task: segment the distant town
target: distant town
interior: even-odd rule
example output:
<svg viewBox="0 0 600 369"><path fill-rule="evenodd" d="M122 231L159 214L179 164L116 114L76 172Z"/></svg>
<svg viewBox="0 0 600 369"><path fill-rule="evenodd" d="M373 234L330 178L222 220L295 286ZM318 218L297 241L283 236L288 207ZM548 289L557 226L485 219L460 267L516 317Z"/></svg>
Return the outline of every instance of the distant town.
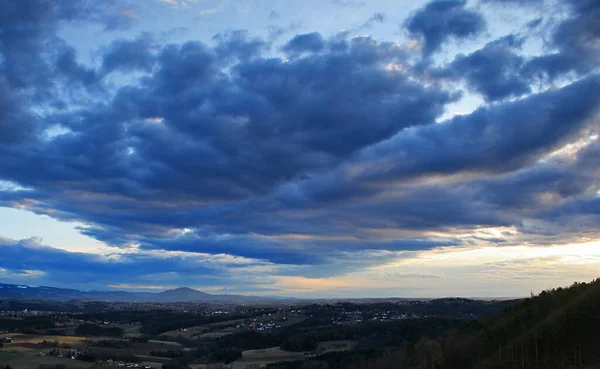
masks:
<svg viewBox="0 0 600 369"><path fill-rule="evenodd" d="M143 368L169 368L173 367L214 368L225 366L246 369L263 367L283 361L305 361L333 352L345 352L379 346L390 340L398 329L433 325L435 329L449 329L465 319L472 319L511 305L515 301L494 301L455 299L354 302L327 302L315 303L289 302L241 304L231 303L201 303L111 302L74 300L62 302L37 299L5 299L0 302L0 358L10 359L11 366L18 369L27 368L26 363L37 363L39 368L61 367L70 368L112 367Z"/></svg>

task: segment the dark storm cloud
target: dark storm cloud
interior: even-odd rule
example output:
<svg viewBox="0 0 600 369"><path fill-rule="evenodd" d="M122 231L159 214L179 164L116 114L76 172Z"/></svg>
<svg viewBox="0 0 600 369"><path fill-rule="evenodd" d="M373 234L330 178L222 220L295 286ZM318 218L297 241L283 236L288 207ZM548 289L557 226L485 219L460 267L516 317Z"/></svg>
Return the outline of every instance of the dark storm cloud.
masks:
<svg viewBox="0 0 600 369"><path fill-rule="evenodd" d="M369 252L409 252L481 242L506 243L502 237L468 239L432 236L427 232L486 226L515 226L531 234L548 230L524 224L524 218L550 223L564 215L597 216L597 201L593 199L597 153L591 145L572 162L539 164L545 155L597 128L596 116L600 102L600 79L586 68L595 60L596 28L587 14L594 14L596 3L572 2L571 17L558 25L551 40L557 51L529 59L521 53L521 40L514 36L497 39L436 69L413 65L413 52L397 43L344 35L327 38L318 33L296 34L279 49L240 30L217 34L210 45L195 41L162 45L148 34L129 40L116 40L100 50L103 59L97 69L77 63L76 50L55 36L60 23L70 21L102 21L107 29L115 26L105 13L86 2L39 2L35 9L3 2L0 14L0 179L28 189L0 191L0 204L89 225L80 232L122 249L138 244L138 252L171 251L232 255L264 261L313 275L335 275L372 264L362 259ZM131 276L149 271L193 273L189 264L175 258L167 262L127 256L131 274L95 257L50 250L17 242L5 249L21 261L16 270L36 269L57 273L62 268L88 274ZM460 1L437 1L424 6L405 23L411 34L422 38L427 58L449 39L475 36L485 28L484 18ZM450 86L457 81L465 81L469 91L478 93L491 103L471 113L436 122L461 95ZM530 83L538 73L557 74L577 70L578 80L531 95ZM104 76L114 71L137 80L106 87ZM133 19L129 10L111 6L110 15ZM59 125L65 133L51 138L44 130ZM37 250L40 258L22 256ZM384 16L376 14L370 21L381 22ZM383 256L371 263L385 263ZM577 55L583 64L573 64Z"/></svg>
<svg viewBox="0 0 600 369"><path fill-rule="evenodd" d="M396 239L383 241L362 239L340 241L323 239L305 239L300 242L291 238L267 238L250 235L204 236L196 234L192 236L187 235L175 240L162 240L154 239L140 240L143 248L152 249L181 251L214 254L224 253L245 258L265 260L280 265L318 265L331 264L338 258L342 252L361 252L366 250L407 251L421 251L443 246L455 246L462 243L456 240L402 239Z"/></svg>
<svg viewBox="0 0 600 369"><path fill-rule="evenodd" d="M458 55L452 63L440 73L441 76L466 80L468 87L473 91L481 94L487 101L494 101L512 97L517 97L531 92L529 82L520 75L521 68L524 63L524 58L517 53L523 41L512 35L489 43L482 48L468 55Z"/></svg>
<svg viewBox="0 0 600 369"><path fill-rule="evenodd" d="M39 144L37 149L46 153L38 158L35 150L14 160L19 153L6 153L1 174L15 182L49 186L58 179L69 182L70 190L101 192L150 199L193 199L218 200L237 199L268 192L283 182L304 176L309 170L323 168L339 162L362 148L387 138L407 127L428 124L443 112L444 104L454 100L453 96L435 86L427 87L409 79L407 74L385 70L386 63L403 62L403 51L392 44L378 43L367 37L343 41L344 51L337 49L322 54L311 54L286 62L279 59L258 58L233 65L229 74L220 74L218 51L196 42L167 46L159 53L155 72L138 87L123 87L109 105L101 104L61 117L60 122L73 132ZM36 167L38 171L23 171L23 163Z"/></svg>
<svg viewBox="0 0 600 369"><path fill-rule="evenodd" d="M356 227L366 229L432 229L443 230L449 227L515 226L525 234L536 234L535 242L551 244L566 243L583 237L582 242L597 233L593 227L599 224L597 216L597 184L600 179L597 161L600 156L599 144L595 143L578 153L575 161L551 160L531 167L526 166L519 170L486 175L480 172L477 177L467 176L450 179L445 186L443 178L438 182L407 182L394 191L385 186L380 187L385 196L363 195L341 203L328 203L322 217L312 217L317 223L326 222L331 226L339 222L352 224ZM543 229L523 224L524 219L545 222ZM312 206L323 207L323 203L304 202L304 211L311 211ZM475 239L498 244L509 242L501 238ZM362 182L363 186L375 187L373 182ZM337 181L339 191L344 191L341 181ZM360 181L354 179L353 184L357 186ZM447 240L449 245L453 244L452 240Z"/></svg>
<svg viewBox="0 0 600 369"><path fill-rule="evenodd" d="M10 140L14 143L35 138L41 127L35 116L23 108L32 104L60 107L65 103L57 100L56 96L62 94L60 82L66 79L67 83L82 84L86 87L98 81L95 72L80 65L76 62L75 50L58 38L55 34L63 22L86 20L103 24L110 28L125 26L127 20L131 20L115 2L109 1L100 6L91 1L60 1L25 0L14 2L1 2L0 10L0 104L3 108L0 114L0 124L1 140Z"/></svg>
<svg viewBox="0 0 600 369"><path fill-rule="evenodd" d="M134 40L118 40L113 42L103 51L102 60L102 69L106 74L113 71L130 72L138 70L147 72L151 71L156 59L155 51L156 45L153 39L152 35L146 33Z"/></svg>
<svg viewBox="0 0 600 369"><path fill-rule="evenodd" d="M588 233L595 232L600 222L600 189L597 184L600 180L600 167L598 163L600 159L600 143L596 140L583 149L577 152L575 161L568 166L556 171L560 182L548 180L549 184L544 184L543 192L552 193L559 197L561 201L553 203L549 206L534 208L541 213L540 218L558 225L568 225L566 230Z"/></svg>
<svg viewBox="0 0 600 369"><path fill-rule="evenodd" d="M600 196L592 199L584 199L580 200L572 201L564 205L553 210L549 215L556 217L560 216L561 217L569 216L571 217L575 216L588 215L600 215Z"/></svg>
<svg viewBox="0 0 600 369"><path fill-rule="evenodd" d="M482 15L465 7L467 1L455 0L439 0L431 2L424 7L413 14L405 23L407 30L413 35L421 37L424 43L424 55L428 56L440 48L444 42L450 38L461 39L477 35L485 29L486 23Z"/></svg>
<svg viewBox="0 0 600 369"><path fill-rule="evenodd" d="M290 55L294 55L309 52L315 53L320 51L326 46L325 41L320 33L313 33L297 35L290 40L287 44L282 47L283 51Z"/></svg>
<svg viewBox="0 0 600 369"><path fill-rule="evenodd" d="M249 259L236 259L221 255L215 258L196 257L192 254L180 255L165 255L164 251L160 254L125 253L104 255L98 255L66 251L46 246L39 239L13 240L0 238L0 249L6 257L0 260L0 273L10 273L3 278L12 278L17 283L53 284L100 285L116 284L125 282L130 285L149 284L178 285L183 280L206 286L224 286L234 284L243 291L255 290L258 285L270 283L262 276L256 281L250 268L254 266L273 268L272 264L262 263ZM304 276L312 278L332 277L342 275L366 267L380 264L393 255L397 257L407 257L415 254L411 252L401 254L375 252L360 256L338 252L320 260L316 264L314 259L309 263L298 263L294 265L287 260L276 268L279 275L290 276ZM419 240L411 241L411 248L421 249L435 246L434 244L418 245ZM304 258L311 257L309 253Z"/></svg>
<svg viewBox="0 0 600 369"><path fill-rule="evenodd" d="M277 264L308 265L325 263L326 258L322 255L316 253L312 254L303 248L295 249L289 245L279 241L251 235L203 234L199 232L192 232L173 238L172 234L166 237L142 237L131 238L127 241L139 243L141 249L180 251L195 253L218 254L226 254L253 259L266 260ZM111 242L115 233L109 234L102 230L86 229L83 233L106 242Z"/></svg>
<svg viewBox="0 0 600 369"><path fill-rule="evenodd" d="M600 16L600 3L593 0L569 0L565 2L570 14L565 20L559 23L553 31L548 43L550 47L558 50L558 52L533 58L524 68L527 76L534 80L539 80L546 76L551 80L566 73L573 71L580 74L589 73L600 65L600 26L598 20Z"/></svg>
<svg viewBox="0 0 600 369"><path fill-rule="evenodd" d="M468 186L469 194L476 201L494 204L501 211L517 215L519 219L534 219L544 226L525 225L522 221L513 222L524 235L534 236L537 244L556 244L572 242L585 242L599 234L594 228L600 219L594 217L593 209L597 199L597 186L600 176L596 159L590 162L591 154L599 145L595 143L578 153L575 161L552 160L536 167L527 168L508 174L474 181Z"/></svg>
<svg viewBox="0 0 600 369"><path fill-rule="evenodd" d="M136 241L147 248L226 253L268 260L282 264L307 264L324 262L318 253L311 255L309 249L318 250L318 244L293 247L281 241L272 244L259 237L248 236L249 223L256 222L256 229L274 235L286 230L301 234L306 230L305 221L287 221L266 223L254 220L253 203L224 205L219 211L219 201L230 201L268 193L280 184L303 176L310 170L324 168L336 164L365 147L386 138L407 127L432 123L454 97L436 86L427 87L409 79L409 75L385 68L390 63L404 63L404 50L392 43L381 43L368 38L326 40L318 34L299 36L291 40L286 50L303 54L289 61L260 56L265 43L248 38L247 33L237 31L217 36L215 48L196 42L163 46L154 56L151 39L145 35L133 41L116 41L104 50L103 69L126 71L137 69L153 70L152 75L141 80L141 86L122 87L112 102L95 104L79 110L47 116L71 131L47 141L34 141L18 150L8 151L4 157L1 175L18 183L49 189L53 196L43 199L36 193L14 193L4 198L6 204L36 203L29 209L65 220L79 220L100 226L83 229L83 233L113 245L121 245ZM229 230L238 235L229 239L211 236L190 240L180 238L172 240L162 234L171 228L198 227L203 223L217 233ZM351 243L350 249L429 248L440 244L426 240L397 240L383 244L375 242ZM268 197L257 201L265 215L272 209ZM328 253L345 248L345 244L329 242L325 247ZM248 208L248 217L240 214L241 206ZM224 64L230 68L226 74L221 68ZM129 237L132 233L146 236Z"/></svg>
<svg viewBox="0 0 600 369"><path fill-rule="evenodd" d="M60 42L56 42L55 46L57 53L55 68L57 72L58 76L66 78L69 83L81 83L82 85L87 87L98 82L99 79L95 70L83 66L76 61L76 50L71 47Z"/></svg>
<svg viewBox="0 0 600 369"><path fill-rule="evenodd" d="M358 195L354 193L344 199L331 203L328 198L320 201L308 200L297 206L298 213L308 212L316 224L327 223L329 234L361 234L360 230L391 230L393 235L394 230L407 230L421 232L428 230L443 231L448 228L457 227L490 226L509 226L519 220L514 214L505 213L501 207L489 201L483 201L474 197L475 185L470 181L455 181L446 185L407 183L403 186L396 185L397 190L395 191L371 182L357 180L351 184L344 185L340 180L338 189L343 194L349 191L344 187L353 186L380 188L375 193ZM462 243L451 239L442 241L448 246L456 246ZM310 189L306 191L305 197L315 196ZM378 241L384 247L391 247L386 242ZM328 210L315 210L318 208L325 208ZM430 239L435 243L440 240ZM335 188L334 182L330 185ZM381 234L386 237L385 231Z"/></svg>
<svg viewBox="0 0 600 369"><path fill-rule="evenodd" d="M600 34L600 26L597 21L600 11L600 5L597 1L591 0L574 0L566 2L571 6L572 16L567 19L558 26L552 38L552 42L561 49L561 53L578 53L581 58L590 61L598 61L600 49L597 44Z"/></svg>
<svg viewBox="0 0 600 369"><path fill-rule="evenodd" d="M61 21L79 21L84 20L102 23L111 28L125 26L126 22L132 20L124 10L135 11L131 8L118 7L115 1L107 1L97 5L94 1L76 0L49 1L43 0L23 0L16 2L3 2L0 6L0 22L2 29L2 33L0 37L0 49L6 61L10 61L12 57L16 58L38 54L43 48L43 41L53 37Z"/></svg>
<svg viewBox="0 0 600 369"><path fill-rule="evenodd" d="M45 43L52 35L61 19L70 19L77 10L71 9L65 4L56 5L46 1L25 1L21 2L1 2L0 7L0 88L0 140L5 143L21 142L35 134L38 127L36 120L26 110L27 100L34 98L33 94L40 94L48 89L52 82L50 68L39 55ZM31 91L31 87L36 88L35 92Z"/></svg>
<svg viewBox="0 0 600 369"><path fill-rule="evenodd" d="M565 199L585 193L596 178L577 167L573 168L569 166L559 165L548 165L544 167L523 170L497 178L477 181L472 188L478 198L488 203L496 204L502 209L522 210L526 212L535 212L544 207L540 202L539 194L547 194Z"/></svg>
<svg viewBox="0 0 600 369"><path fill-rule="evenodd" d="M236 58L240 60L246 60L251 58L260 56L267 50L269 45L264 41L260 39L251 39L247 31L241 30L236 30L218 34L213 37L213 40L219 42L216 47L216 51L225 62L232 62L236 60Z"/></svg>
<svg viewBox="0 0 600 369"><path fill-rule="evenodd" d="M3 75L0 79L0 143L7 145L22 142L32 135L35 131L37 124L35 117L23 108L25 104L21 104L21 100L19 96Z"/></svg>
<svg viewBox="0 0 600 369"><path fill-rule="evenodd" d="M482 170L486 171L507 170L525 165L569 139L597 112L600 100L600 77L595 75L558 90L544 92L512 103L482 108L469 115L457 116L442 126L430 126L400 135L388 145L382 145L382 149L393 156L407 158L391 171L401 176L422 174L428 172L454 172L462 170ZM379 149L374 149L374 155L380 155Z"/></svg>
<svg viewBox="0 0 600 369"><path fill-rule="evenodd" d="M342 171L351 171L354 166L360 167L359 175L351 178L348 189L344 188L344 181L334 173L306 182L310 194L314 188L316 197L322 191L335 185L338 193L348 191L354 192L356 186L393 180L415 178L428 175L466 172L507 172L532 164L544 154L569 140L593 118L598 111L600 100L600 76L594 75L560 89L547 91L518 101L481 108L468 115L456 116L444 124L424 126L402 132L390 140L365 150L357 161L348 163Z"/></svg>

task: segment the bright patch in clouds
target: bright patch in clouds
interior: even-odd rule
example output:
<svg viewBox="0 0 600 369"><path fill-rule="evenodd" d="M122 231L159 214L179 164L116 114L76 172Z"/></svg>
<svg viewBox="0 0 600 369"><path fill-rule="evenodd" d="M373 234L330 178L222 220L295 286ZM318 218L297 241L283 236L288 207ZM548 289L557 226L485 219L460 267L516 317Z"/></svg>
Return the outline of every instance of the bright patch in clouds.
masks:
<svg viewBox="0 0 600 369"><path fill-rule="evenodd" d="M11 192L28 190L28 189L10 181L0 181L0 191Z"/></svg>
<svg viewBox="0 0 600 369"><path fill-rule="evenodd" d="M18 240L33 237L41 238L43 243L55 247L74 252L101 253L103 248L107 246L100 241L84 235L80 234L81 224L59 221L45 215L38 215L22 209L6 208L0 208L0 217L3 219L0 223L0 236Z"/></svg>
<svg viewBox="0 0 600 369"><path fill-rule="evenodd" d="M164 118L162 117L153 117L149 118L146 118L144 121L147 123L162 124L164 122Z"/></svg>
<svg viewBox="0 0 600 369"><path fill-rule="evenodd" d="M71 132L70 130L60 125L54 125L47 129L46 130L45 132L48 138L48 139L52 139L58 136L64 135L65 134Z"/></svg>
<svg viewBox="0 0 600 369"><path fill-rule="evenodd" d="M22 272L18 274L18 276L28 278L36 278L41 277L46 275L46 272L37 270L23 270Z"/></svg>

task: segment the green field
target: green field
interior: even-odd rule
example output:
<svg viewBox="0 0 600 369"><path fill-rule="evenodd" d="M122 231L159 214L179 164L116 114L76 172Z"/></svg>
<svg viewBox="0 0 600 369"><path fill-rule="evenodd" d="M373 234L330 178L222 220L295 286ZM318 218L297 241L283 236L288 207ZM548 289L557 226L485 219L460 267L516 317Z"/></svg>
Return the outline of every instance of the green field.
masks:
<svg viewBox="0 0 600 369"><path fill-rule="evenodd" d="M219 322L198 326L186 328L185 332L176 330L166 332L161 335L169 337L175 337L180 336L188 338L195 337L205 334L216 333L216 335L209 335L206 337L217 337L232 333L237 329L235 327L231 328L232 325L236 325L240 323L244 322L244 319L239 319L235 320L231 320ZM225 334L219 333L221 332Z"/></svg>
<svg viewBox="0 0 600 369"><path fill-rule="evenodd" d="M244 369L248 366L255 365L261 366L278 362L287 361L304 360L305 356L301 353L284 351L277 347L272 347L272 348L244 351L241 358L234 362L232 366L233 369Z"/></svg>
<svg viewBox="0 0 600 369"><path fill-rule="evenodd" d="M62 344L68 344L69 347L75 349L84 347L84 337L66 336L28 335L17 334L12 336L16 339L15 343L6 344L0 350L0 368L9 365L14 369L36 369L40 365L52 365L61 364L70 369L109 368L108 364L98 364L50 356L39 356L40 352L48 352L50 348L46 345L36 345L44 341L50 342L58 341ZM144 361L142 364L148 364L157 369L162 368L162 364L169 362L171 358L164 358L149 356L151 350L157 348L165 348L169 347L180 346L179 343L163 341L150 341L145 344L139 344L136 349L126 349L95 347L95 351L118 360L119 356L127 354L134 354ZM94 340L100 339L94 336ZM61 350L66 350L66 348L61 348Z"/></svg>
<svg viewBox="0 0 600 369"><path fill-rule="evenodd" d="M351 341L347 340L345 341L330 341L320 342L316 350L315 351L320 354L329 352L342 351L346 351L354 349L358 343L355 341Z"/></svg>
<svg viewBox="0 0 600 369"><path fill-rule="evenodd" d="M230 334L234 332L230 330L224 330L222 331L210 332L198 334L199 335L194 335L193 337L198 339L209 338L217 338L225 336Z"/></svg>
<svg viewBox="0 0 600 369"><path fill-rule="evenodd" d="M201 334L206 332L210 329L206 326L195 326L197 327L192 327L188 328L184 331L181 331L175 330L163 333L162 335L169 337L176 337L180 336L189 338L193 336Z"/></svg>
<svg viewBox="0 0 600 369"><path fill-rule="evenodd" d="M40 365L52 365L61 364L73 369L81 368L84 369L97 367L97 364L93 363L88 363L80 361L71 360L66 358L60 358L47 356L43 357L38 355L38 350L30 350L28 351L15 353L13 352L0 351L0 366L10 365L14 369L35 369Z"/></svg>
<svg viewBox="0 0 600 369"><path fill-rule="evenodd" d="M123 326L121 327L124 331L124 336L127 337L137 337L141 336L141 331L140 333L141 326L139 325L131 325L127 326Z"/></svg>

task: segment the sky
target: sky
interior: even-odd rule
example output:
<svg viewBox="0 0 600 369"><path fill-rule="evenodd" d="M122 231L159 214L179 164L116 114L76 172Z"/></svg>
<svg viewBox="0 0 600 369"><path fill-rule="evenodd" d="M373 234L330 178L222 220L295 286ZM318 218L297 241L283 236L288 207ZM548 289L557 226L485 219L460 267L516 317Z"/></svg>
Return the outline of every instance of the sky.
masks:
<svg viewBox="0 0 600 369"><path fill-rule="evenodd" d="M22 0L0 2L0 282L97 290L159 291L185 285L211 293L313 297L514 297L600 277L600 4L594 0L373 1L369 0L148 0L142 1Z"/></svg>

